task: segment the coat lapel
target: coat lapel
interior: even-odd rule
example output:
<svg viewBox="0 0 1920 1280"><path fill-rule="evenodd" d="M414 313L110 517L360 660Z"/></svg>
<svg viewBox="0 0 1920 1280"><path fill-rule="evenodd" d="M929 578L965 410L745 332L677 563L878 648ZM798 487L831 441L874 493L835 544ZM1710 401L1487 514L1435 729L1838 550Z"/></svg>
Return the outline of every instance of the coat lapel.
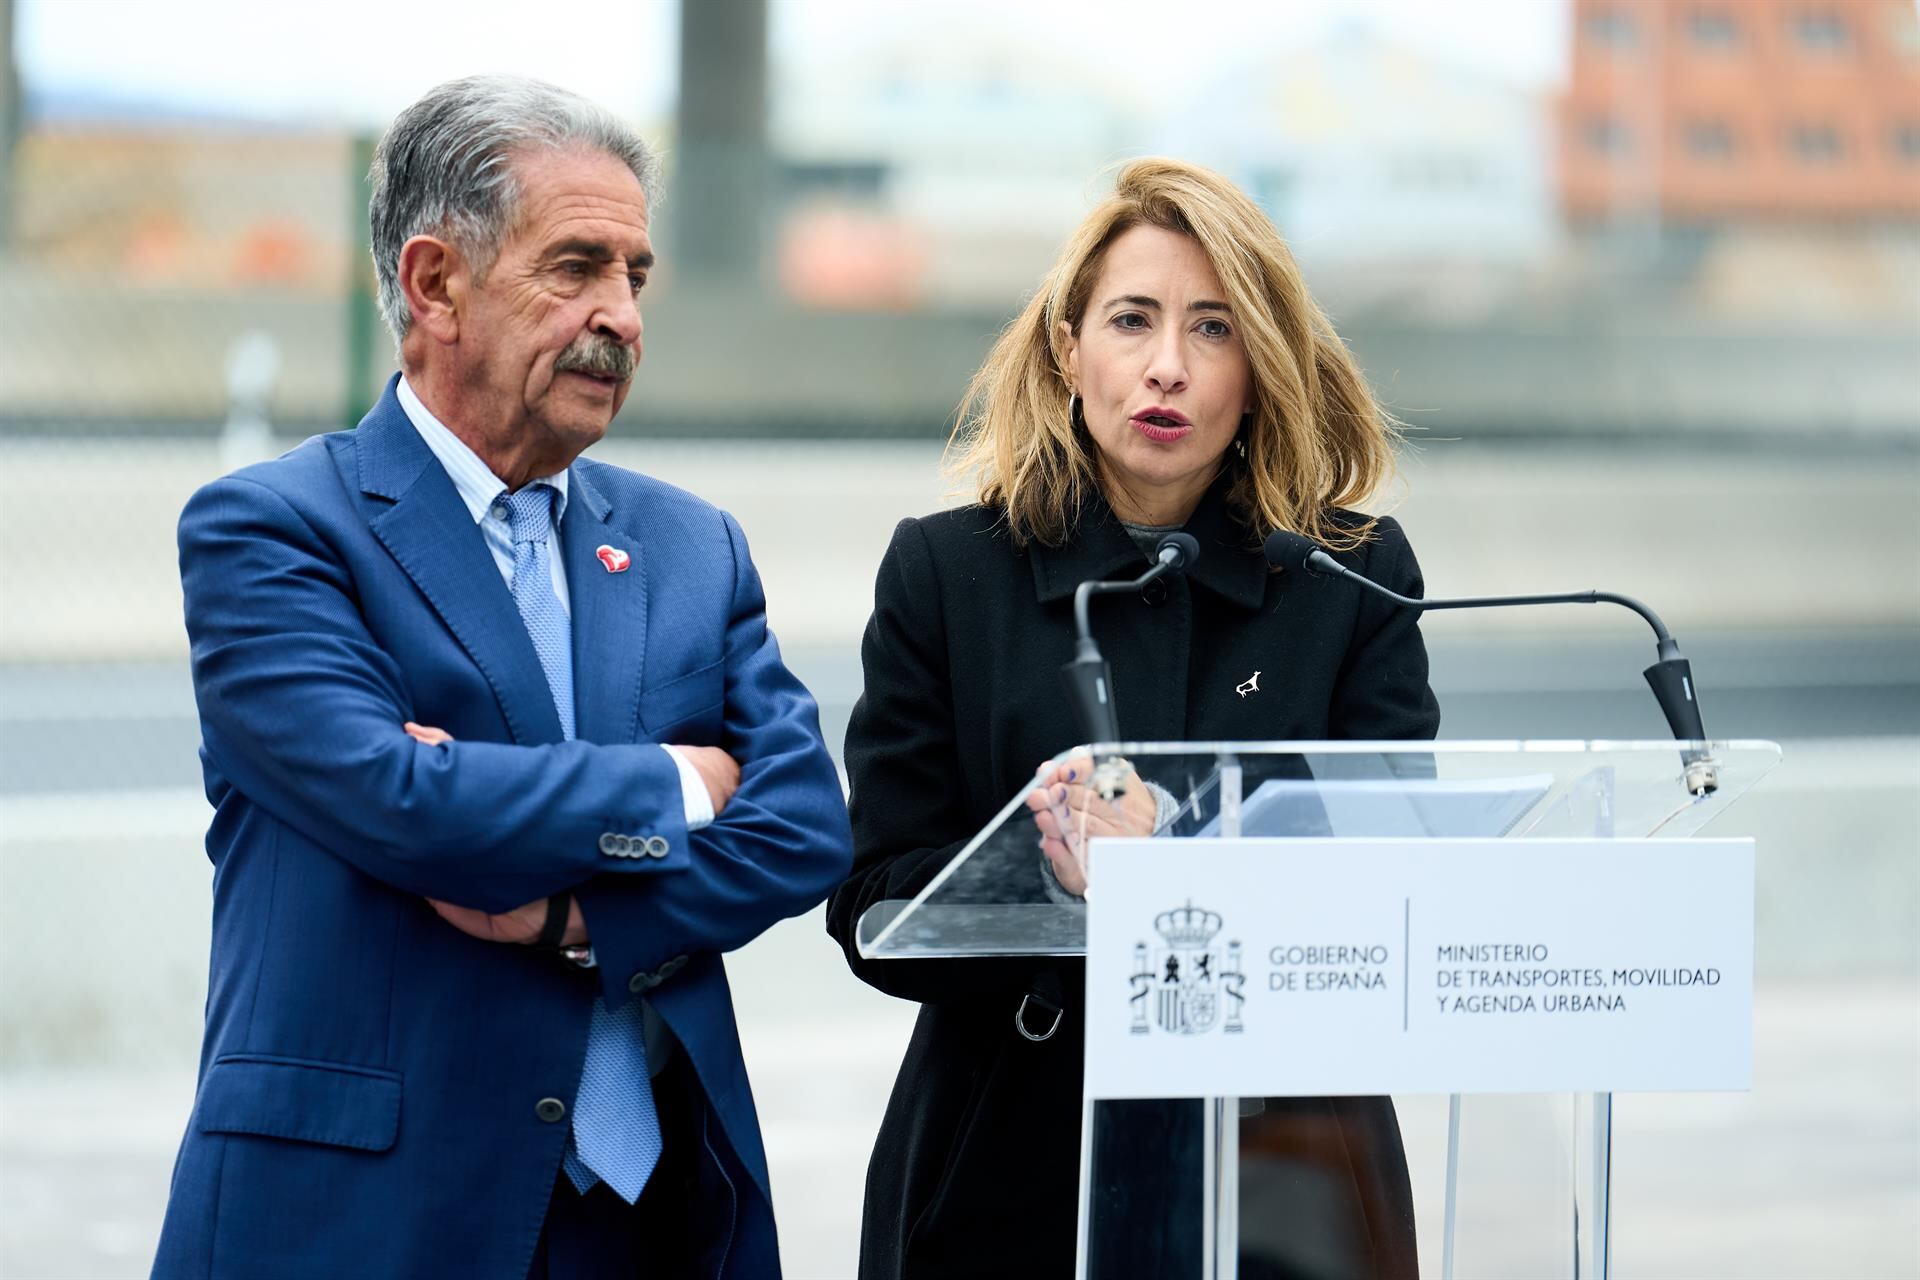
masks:
<svg viewBox="0 0 1920 1280"><path fill-rule="evenodd" d="M1136 599L1109 598L1093 614L1093 631L1111 665L1121 736L1131 740L1173 740L1188 736L1195 709L1189 698L1189 676L1196 615L1210 604L1196 597L1194 586L1246 612L1261 609L1270 586L1268 566L1226 500L1233 477L1225 472L1213 482L1184 527L1200 543L1200 558L1185 572L1185 583L1172 582L1164 590L1165 608L1146 608ZM1102 497L1090 500L1068 543L1054 549L1036 544L1031 548L1036 595L1041 603L1063 605L1083 580L1131 579L1147 569L1145 556ZM1061 646L1060 661L1069 657L1066 645Z"/></svg>
<svg viewBox="0 0 1920 1280"><path fill-rule="evenodd" d="M1201 555L1188 572L1188 578L1245 610L1258 610L1266 599L1273 574L1256 539L1234 513L1227 499L1233 478L1231 468L1216 479L1185 527L1201 545Z"/></svg>
<svg viewBox="0 0 1920 1280"><path fill-rule="evenodd" d="M411 579L488 680L516 742L527 745L562 741L563 734L544 671L514 602L480 532L446 472L405 417L390 382L386 393L354 433L362 492L379 501L368 526Z"/></svg>
<svg viewBox="0 0 1920 1280"><path fill-rule="evenodd" d="M1145 558L1103 500L1096 495L1089 499L1067 543L1053 548L1037 542L1029 544L1028 553L1031 560L1037 598L1044 603L1071 598L1080 582L1137 576L1147 568Z"/></svg>
<svg viewBox="0 0 1920 1280"><path fill-rule="evenodd" d="M1148 567L1145 556L1100 495L1090 498L1070 540L1057 549L1034 544L1031 553L1037 598L1044 603L1071 598L1081 581L1138 577ZM1265 599L1269 572L1264 556L1226 503L1232 477L1223 473L1210 487L1185 527L1200 543L1201 555L1187 571L1188 578L1243 608L1258 609Z"/></svg>
<svg viewBox="0 0 1920 1280"><path fill-rule="evenodd" d="M647 631L648 599L647 567L640 541L611 523L611 502L590 477L589 469L576 464L570 471L568 508L562 523L560 546L571 598L577 735L583 740L611 743L635 740ZM611 566L597 554L603 545L614 553Z"/></svg>

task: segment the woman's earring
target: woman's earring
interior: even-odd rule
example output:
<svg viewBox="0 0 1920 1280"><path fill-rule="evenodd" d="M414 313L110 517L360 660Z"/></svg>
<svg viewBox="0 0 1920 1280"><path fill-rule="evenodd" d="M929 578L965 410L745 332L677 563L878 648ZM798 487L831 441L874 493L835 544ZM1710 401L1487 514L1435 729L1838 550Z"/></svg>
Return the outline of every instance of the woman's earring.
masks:
<svg viewBox="0 0 1920 1280"><path fill-rule="evenodd" d="M1079 398L1076 392L1070 392L1068 408L1068 420L1070 429L1077 429L1078 424Z"/></svg>
<svg viewBox="0 0 1920 1280"><path fill-rule="evenodd" d="M1246 440L1251 428L1253 415L1250 411L1243 414L1238 425L1238 430L1233 441L1233 446L1240 457L1244 458L1246 454Z"/></svg>

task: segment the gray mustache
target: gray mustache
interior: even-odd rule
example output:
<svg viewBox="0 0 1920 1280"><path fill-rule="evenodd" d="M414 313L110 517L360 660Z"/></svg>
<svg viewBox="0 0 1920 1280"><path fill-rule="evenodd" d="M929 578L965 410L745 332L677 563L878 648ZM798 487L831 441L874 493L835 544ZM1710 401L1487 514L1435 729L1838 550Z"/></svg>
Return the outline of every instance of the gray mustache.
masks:
<svg viewBox="0 0 1920 1280"><path fill-rule="evenodd" d="M633 348L603 335L584 335L566 348L556 360L556 370L575 372L626 382L632 379L637 363Z"/></svg>

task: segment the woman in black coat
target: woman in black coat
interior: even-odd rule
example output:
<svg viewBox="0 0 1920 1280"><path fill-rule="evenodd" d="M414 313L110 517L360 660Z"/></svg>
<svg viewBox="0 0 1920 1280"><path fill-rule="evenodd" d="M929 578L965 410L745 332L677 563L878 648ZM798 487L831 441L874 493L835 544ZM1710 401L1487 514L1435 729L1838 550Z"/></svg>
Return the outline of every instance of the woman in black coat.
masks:
<svg viewBox="0 0 1920 1280"><path fill-rule="evenodd" d="M845 744L856 845L855 871L829 903L828 926L865 982L923 1006L870 1162L861 1251L862 1277L1064 1277L1073 1274L1081 1113L1082 964L1052 960L862 960L854 947L857 919L876 902L911 899L1019 789L1029 786L1037 849L1025 883L1007 886L1007 900L1043 900L1085 890L1079 836L1151 832L1160 793L1135 778L1112 806L1087 791L1084 759L1035 770L1081 738L1058 671L1073 650L1072 591L1083 579L1137 575L1160 531L1183 527L1201 542L1197 564L1133 597L1106 597L1095 606L1123 740L1429 739L1439 726L1415 615L1340 583L1269 571L1259 545L1276 528L1307 533L1361 573L1408 596L1421 594L1420 570L1397 524L1349 510L1391 470L1394 434L1267 218L1234 186L1208 171L1161 160L1130 164L974 380L957 465L977 481L978 503L899 525L882 565L863 649L865 684ZM1398 1277L1415 1275L1411 1198L1397 1124L1386 1098L1277 1099L1242 1124L1242 1149L1306 1173L1258 1205L1243 1199L1242 1228L1295 1241L1294 1256L1272 1258L1269 1275ZM1027 995L1063 1010L1054 1035L1031 1040L1013 1025Z"/></svg>

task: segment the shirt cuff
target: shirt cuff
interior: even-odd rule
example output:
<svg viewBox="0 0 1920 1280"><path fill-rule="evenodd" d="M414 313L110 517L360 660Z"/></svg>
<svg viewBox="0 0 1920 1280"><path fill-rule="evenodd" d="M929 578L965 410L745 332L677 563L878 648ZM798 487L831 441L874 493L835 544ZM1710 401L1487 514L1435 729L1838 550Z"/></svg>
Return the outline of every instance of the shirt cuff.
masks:
<svg viewBox="0 0 1920 1280"><path fill-rule="evenodd" d="M672 746L663 744L662 749L673 759L679 774L683 796L685 824L689 832L705 827L715 820L710 794L703 779L687 758Z"/></svg>

